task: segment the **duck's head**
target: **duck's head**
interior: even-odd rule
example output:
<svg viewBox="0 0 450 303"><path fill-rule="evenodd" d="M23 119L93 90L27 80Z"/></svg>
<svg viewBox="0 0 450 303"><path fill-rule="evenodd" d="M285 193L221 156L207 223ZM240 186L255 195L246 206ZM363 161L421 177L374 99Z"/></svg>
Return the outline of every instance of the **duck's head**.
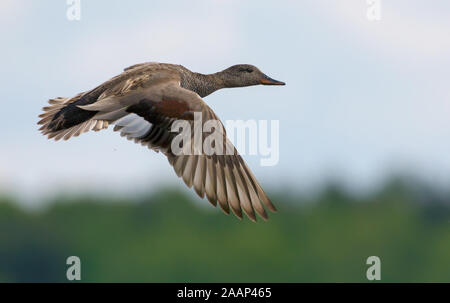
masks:
<svg viewBox="0 0 450 303"><path fill-rule="evenodd" d="M221 77L224 82L225 87L240 87L258 85L285 85L285 83L280 81L275 80L271 78L259 70L256 66L245 64L240 64L229 67L221 72L220 71Z"/></svg>

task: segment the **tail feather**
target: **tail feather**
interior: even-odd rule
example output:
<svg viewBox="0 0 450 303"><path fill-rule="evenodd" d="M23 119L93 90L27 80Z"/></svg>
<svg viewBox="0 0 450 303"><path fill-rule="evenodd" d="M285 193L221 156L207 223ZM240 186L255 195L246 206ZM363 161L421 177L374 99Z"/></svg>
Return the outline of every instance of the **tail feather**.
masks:
<svg viewBox="0 0 450 303"><path fill-rule="evenodd" d="M44 113L38 116L42 119L37 123L41 126L39 130L50 139L60 140L61 139L68 140L69 138L78 136L83 133L87 132L91 130L97 131L108 128L108 122L103 120L91 119L98 113L95 111L90 111L79 108L78 105L87 103L82 93L73 98L66 98L60 97L48 100L50 105L43 108Z"/></svg>

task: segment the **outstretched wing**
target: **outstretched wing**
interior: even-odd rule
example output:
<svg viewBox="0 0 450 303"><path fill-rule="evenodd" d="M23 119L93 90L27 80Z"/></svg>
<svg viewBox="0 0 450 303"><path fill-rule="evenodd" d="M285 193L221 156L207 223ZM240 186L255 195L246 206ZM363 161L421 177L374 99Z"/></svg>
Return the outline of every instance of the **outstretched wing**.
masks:
<svg viewBox="0 0 450 303"><path fill-rule="evenodd" d="M230 213L230 208L237 217L242 218L242 210L251 220L256 221L255 211L264 219L268 217L263 205L273 211L277 211L249 168L227 137L222 124L216 115L206 103L195 93L180 87L179 82L172 80L127 94L119 98L105 98L91 105L80 107L86 110L92 110L98 112L94 118L107 121L115 126L114 130L119 131L122 136L153 149L164 153L178 176L182 178L188 187L193 187L198 195L202 198L206 196L213 205L219 204L226 213ZM214 129L222 139L224 146L222 155L215 153L211 154L201 153L176 154L172 151L171 144L177 133L171 132L172 124L178 120L188 121L194 131L194 113L200 113L203 124L210 120L219 120L220 127ZM202 145L209 133L202 132Z"/></svg>

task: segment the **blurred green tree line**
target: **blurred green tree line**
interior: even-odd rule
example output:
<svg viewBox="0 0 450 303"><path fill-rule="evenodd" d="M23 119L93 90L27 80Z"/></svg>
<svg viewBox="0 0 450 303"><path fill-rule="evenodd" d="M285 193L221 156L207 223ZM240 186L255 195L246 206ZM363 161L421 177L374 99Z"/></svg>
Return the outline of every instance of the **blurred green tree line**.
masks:
<svg viewBox="0 0 450 303"><path fill-rule="evenodd" d="M241 221L214 208L201 201L206 207L194 201L195 197L169 188L163 189L156 193L124 199L106 195L59 195L45 208L35 211L23 210L14 199L5 196L0 199L0 282L66 282L67 257L78 256L81 260L81 278L85 282L366 282L366 259L370 256L381 257L381 282L450 282L450 205L448 196L396 182L391 182L378 192L360 197L347 193L338 186L329 186L318 195L306 197L287 192L272 193L272 198L280 212L270 215L270 221L253 223L247 219Z"/></svg>

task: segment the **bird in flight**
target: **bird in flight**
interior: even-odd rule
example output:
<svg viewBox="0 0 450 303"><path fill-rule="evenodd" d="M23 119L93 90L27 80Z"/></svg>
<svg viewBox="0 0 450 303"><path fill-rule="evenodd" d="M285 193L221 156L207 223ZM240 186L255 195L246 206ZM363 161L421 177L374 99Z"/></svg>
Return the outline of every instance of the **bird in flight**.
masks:
<svg viewBox="0 0 450 303"><path fill-rule="evenodd" d="M252 221L256 221L256 213L264 219L269 219L264 206L275 213L276 209L247 165L227 137L222 124L214 112L202 99L215 91L223 88L242 87L256 85L285 85L285 83L270 78L253 65L241 64L232 66L222 71L211 74L204 74L193 72L180 65L151 62L129 66L122 73L91 90L79 94L71 98L59 97L48 101L50 105L43 108L44 112L40 116L40 131L50 139L66 140L91 130L98 131L105 129L111 124L124 137L165 155L179 177L201 197L206 197L215 207L218 203L223 211L228 214L232 211L237 217L242 218L242 210ZM199 113L203 123L209 120L219 121L220 125L216 130L224 145L232 152L220 153L175 153L172 144L176 135L171 128L176 121L184 121L194 126L194 113ZM200 144L206 139L205 134L202 134Z"/></svg>

